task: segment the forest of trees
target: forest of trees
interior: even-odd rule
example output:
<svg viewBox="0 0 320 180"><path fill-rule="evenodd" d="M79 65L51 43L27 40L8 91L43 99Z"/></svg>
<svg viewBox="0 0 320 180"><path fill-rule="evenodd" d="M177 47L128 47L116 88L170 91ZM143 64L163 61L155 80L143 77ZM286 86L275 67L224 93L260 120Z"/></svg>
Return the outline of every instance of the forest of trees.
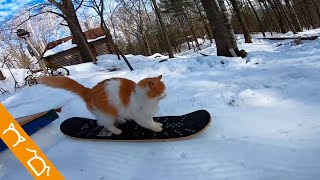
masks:
<svg viewBox="0 0 320 180"><path fill-rule="evenodd" d="M184 49L200 50L201 39L215 43L217 47L217 56L242 56L243 51L238 50L236 34L244 34L245 43L252 43L252 34L260 33L264 36L272 36L274 32L282 33L291 32L296 33L308 29L320 27L320 0L72 0L48 0L41 3L29 4L15 14L13 18L0 22L0 45L2 50L0 54L0 67L5 61L8 66L16 68L27 68L32 62L25 43L23 39L17 37L16 30L20 28L28 30L31 34L30 39L40 55L48 42L67 36L72 35L81 53L82 58L93 62L97 61L91 52L83 32L96 27L102 27L108 39L108 44L116 54L125 58L125 54L134 54L151 55L155 53L162 53L174 58L174 53L180 52Z"/></svg>

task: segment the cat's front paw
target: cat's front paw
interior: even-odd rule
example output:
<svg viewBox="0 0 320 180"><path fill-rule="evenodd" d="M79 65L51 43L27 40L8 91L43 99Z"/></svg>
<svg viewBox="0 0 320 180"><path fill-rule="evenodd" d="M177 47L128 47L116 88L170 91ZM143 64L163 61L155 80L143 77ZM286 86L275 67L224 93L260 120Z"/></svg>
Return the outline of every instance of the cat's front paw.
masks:
<svg viewBox="0 0 320 180"><path fill-rule="evenodd" d="M162 123L155 122L155 124L156 124L161 127L163 126Z"/></svg>
<svg viewBox="0 0 320 180"><path fill-rule="evenodd" d="M163 130L162 127L162 123L159 123L155 122L152 128L153 131L157 132L161 132Z"/></svg>
<svg viewBox="0 0 320 180"><path fill-rule="evenodd" d="M122 132L122 130L117 128L114 126L106 126L108 127L104 127L112 133L116 135L120 135Z"/></svg>
<svg viewBox="0 0 320 180"><path fill-rule="evenodd" d="M120 135L122 132L123 131L119 129L115 129L111 132L116 135Z"/></svg>
<svg viewBox="0 0 320 180"><path fill-rule="evenodd" d="M119 124L123 124L126 123L126 120L121 118L119 118L119 120L118 118L116 122Z"/></svg>

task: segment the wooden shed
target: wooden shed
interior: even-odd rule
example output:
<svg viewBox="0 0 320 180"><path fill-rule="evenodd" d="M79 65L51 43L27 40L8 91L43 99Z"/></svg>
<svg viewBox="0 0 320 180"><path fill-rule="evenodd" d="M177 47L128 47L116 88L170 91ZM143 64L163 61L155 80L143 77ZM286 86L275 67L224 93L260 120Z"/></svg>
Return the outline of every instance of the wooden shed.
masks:
<svg viewBox="0 0 320 180"><path fill-rule="evenodd" d="M84 63L76 46L77 45L72 42L72 36L71 36L53 41L47 44L47 45L42 55L42 57L45 61L46 62L50 62L56 65L61 66L65 66L74 65L82 63ZM107 40L103 31L101 28L97 28L84 32L84 33L89 43L90 48L92 52L95 57L101 55L105 54L109 54L110 52L108 51Z"/></svg>

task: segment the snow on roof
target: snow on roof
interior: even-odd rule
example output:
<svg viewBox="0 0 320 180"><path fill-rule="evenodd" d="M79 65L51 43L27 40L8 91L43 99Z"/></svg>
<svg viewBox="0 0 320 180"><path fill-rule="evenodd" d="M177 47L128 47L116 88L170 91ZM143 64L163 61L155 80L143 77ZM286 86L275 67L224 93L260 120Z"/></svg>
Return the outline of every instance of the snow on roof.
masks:
<svg viewBox="0 0 320 180"><path fill-rule="evenodd" d="M62 38L49 43L48 44L45 51L43 55L43 57L48 57L48 56L56 54L60 52L65 51L72 48L76 47L76 44L72 44L71 42L72 38L71 36L67 36L69 37ZM106 37L104 32L99 26L98 28L92 29L85 32L84 33L89 43L102 39Z"/></svg>
<svg viewBox="0 0 320 180"><path fill-rule="evenodd" d="M47 57L51 55L56 54L60 52L65 51L69 49L71 49L77 46L76 44L72 44L72 40L71 39L67 41L58 45L55 47L46 51L43 56L43 57Z"/></svg>
<svg viewBox="0 0 320 180"><path fill-rule="evenodd" d="M107 36L103 35L105 36L101 36L94 39L88 39L88 42L92 42L105 38Z"/></svg>
<svg viewBox="0 0 320 180"><path fill-rule="evenodd" d="M72 44L72 39L69 40L58 45L52 49L47 50L44 54L43 57L47 57L51 55L56 54L60 52L65 51L69 49L71 49L75 47L77 47L77 45L76 44ZM100 36L102 37L98 37L94 39L88 39L89 44L91 42L93 42L104 38L107 36Z"/></svg>

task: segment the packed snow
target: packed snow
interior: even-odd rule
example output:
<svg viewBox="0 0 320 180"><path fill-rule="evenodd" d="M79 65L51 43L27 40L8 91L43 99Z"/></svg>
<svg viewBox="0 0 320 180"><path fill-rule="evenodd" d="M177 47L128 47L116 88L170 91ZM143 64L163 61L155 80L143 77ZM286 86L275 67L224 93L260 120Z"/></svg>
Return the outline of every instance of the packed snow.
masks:
<svg viewBox="0 0 320 180"><path fill-rule="evenodd" d="M159 116L180 115L201 109L209 110L213 122L205 132L191 139L179 141L138 143L72 140L61 133L59 127L62 121L70 117L77 116L93 118L80 98L68 92L39 85L20 88L15 92L12 79L6 74L8 78L5 82L0 82L0 86L11 92L0 96L1 102L15 118L59 107L63 108L57 120L31 136L32 138L66 179L79 180L150 180L176 179L193 180L231 179L244 180L252 179L267 180L273 179L308 180L318 179L320 175L320 57L320 38L297 45L291 44L292 40L276 41L256 39L262 35L256 34L252 44L245 44L242 36L238 37L239 47L249 53L247 58L217 57L215 46L207 41L202 43L202 50L195 52L189 50L175 55L175 58L164 61L168 57L158 54L147 57L139 55L126 55L135 71L130 71L123 60L118 60L115 55L98 56L98 65L88 63L67 67L70 71L70 77L88 87L92 87L97 83L107 78L122 77L138 81L146 77L162 75L167 88L167 96L160 104ZM33 179L30 175L10 151L10 149L0 153L0 179L6 180L25 179ZM320 35L320 29L301 33L305 35ZM24 70L14 70L20 80L24 75ZM110 67L122 68L118 71L108 72ZM200 53L210 55L204 57Z"/></svg>

